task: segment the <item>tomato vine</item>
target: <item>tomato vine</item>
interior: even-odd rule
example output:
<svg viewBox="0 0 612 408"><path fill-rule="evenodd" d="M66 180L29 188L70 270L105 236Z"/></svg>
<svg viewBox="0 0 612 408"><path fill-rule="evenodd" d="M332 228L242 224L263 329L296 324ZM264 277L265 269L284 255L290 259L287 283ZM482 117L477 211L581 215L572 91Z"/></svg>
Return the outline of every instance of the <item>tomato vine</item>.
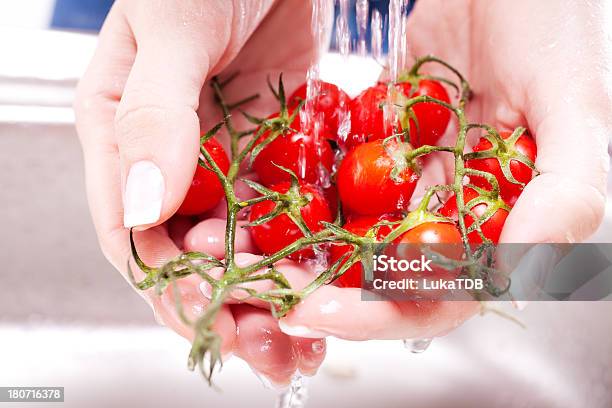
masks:
<svg viewBox="0 0 612 408"><path fill-rule="evenodd" d="M282 194L249 180L242 180L261 195L245 201L236 196L234 185L238 181L240 165L247 159L252 163L259 152L280 135L295 131L291 126L302 105L292 111L288 109L281 75L277 89L270 87L280 105L280 116L272 119L259 119L243 113L258 129L241 131L235 128L231 115L245 103L258 97L253 95L235 103L226 102L223 90L235 75L223 81L216 77L211 80L215 98L224 116L224 120L202 136L199 165L214 172L223 187L227 206L227 218L225 234L225 256L222 261L202 252L187 252L157 268L149 267L140 259L134 240L134 232L130 230L131 252L136 265L146 276L140 281L135 280L130 261L128 261L128 275L134 286L141 290L153 289L160 294L171 286L175 293L177 313L183 322L194 329L195 335L189 357L189 369L198 368L210 383L216 365L221 364L220 348L221 338L212 328L218 313L232 291L242 290L249 296L269 303L274 317L282 317L303 299L323 285L331 283L359 261L367 263L373 255L373 244L379 244L374 234L356 235L341 227L341 216L333 223L325 222L321 231L313 232L308 228L299 210L308 203L312 197L300 193L297 177L290 170L280 167L291 179L291 187L287 193ZM406 161L411 164L421 157L436 152L445 152L454 155L454 176L451 184L430 186L416 210L407 214L402 221L390 223L393 229L382 242L389 243L406 231L424 222L449 219L428 212L430 201L435 194L444 191L454 193L457 201L458 225L466 258L454 265L462 268L468 276L475 277L492 269L492 243L482 233L481 226L492 214L490 210L478 217L470 211L475 202L465 202L464 191L466 176L475 175L483 178L491 185L490 191L468 184L468 187L477 189L481 196L492 201L499 200L499 184L491 173L467 168L465 163L468 158L487 157L490 152L476 154L465 152L468 131L472 129L484 129L495 146L504 146L504 141L495 129L487 125L468 123L465 110L471 95L470 85L457 70L438 58L427 56L418 59L413 67L399 81L415 82L420 78L433 79L444 82L459 92L458 104L454 105L425 95L407 98L396 113L415 119L412 109L417 103L435 103L452 112L457 119L458 129L455 144L451 146L424 145L406 153ZM271 201L276 204L272 215L254 221L255 226L282 214L288 214L304 235L284 248L247 266L239 266L235 261L235 241L238 212L263 201ZM274 266L277 262L307 247L333 243L350 245L352 249L318 275L301 290L293 289L288 279ZM183 312L176 281L191 275L197 275L212 287L209 307L196 321L190 321ZM230 135L231 162L226 175L203 145L224 127ZM421 75L418 70L427 63L438 63L457 76L458 84L448 79ZM274 285L273 289L260 292L242 285L258 280L270 280ZM476 231L484 242L474 249L467 235ZM534 164L521 154L511 157L535 170ZM490 286L488 292L497 297L508 289ZM221 278L214 278L208 271L219 267L224 269ZM410 140L410 132L409 129L390 137ZM515 141L525 130L519 127L513 134L511 142ZM466 226L465 216L471 216L474 221L470 227ZM240 140L250 138L244 147L240 148ZM485 266L479 261L485 257ZM504 172L509 172L505 163Z"/></svg>

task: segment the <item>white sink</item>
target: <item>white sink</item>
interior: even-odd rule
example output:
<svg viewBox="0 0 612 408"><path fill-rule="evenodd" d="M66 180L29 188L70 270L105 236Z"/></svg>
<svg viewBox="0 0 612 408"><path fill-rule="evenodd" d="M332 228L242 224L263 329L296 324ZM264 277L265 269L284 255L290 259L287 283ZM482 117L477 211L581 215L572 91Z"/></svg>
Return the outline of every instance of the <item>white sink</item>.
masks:
<svg viewBox="0 0 612 408"><path fill-rule="evenodd" d="M447 337L435 340L427 351L421 354L411 354L399 341L354 343L330 339L327 358L319 374L309 382L309 407L363 408L375 406L388 407L564 407L612 407L612 346L609 339L612 334L611 303L540 303L530 305L520 316L527 326L527 330L493 315L474 319ZM65 386L65 407L145 406L150 407L273 407L276 392L263 387L246 365L235 357L228 362L214 379L221 391L212 390L199 375L186 370L186 358L189 347L185 341L164 328L108 325L50 326L25 327L25 325L0 327L0 362L0 383L4 385Z"/></svg>

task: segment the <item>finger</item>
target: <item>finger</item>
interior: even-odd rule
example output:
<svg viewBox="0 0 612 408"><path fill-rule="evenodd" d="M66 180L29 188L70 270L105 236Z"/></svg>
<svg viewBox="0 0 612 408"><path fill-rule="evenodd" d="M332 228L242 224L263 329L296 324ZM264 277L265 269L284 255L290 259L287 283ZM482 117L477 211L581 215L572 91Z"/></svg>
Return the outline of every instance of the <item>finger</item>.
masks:
<svg viewBox="0 0 612 408"><path fill-rule="evenodd" d="M96 51L90 64L78 85L75 102L76 125L83 151L88 202L101 248L107 258L117 269L125 272L125 264L128 254L126 245L128 238L127 231L123 228L119 157L115 140L113 123L117 105L136 53L136 47L125 17L116 4L111 10L101 30Z"/></svg>
<svg viewBox="0 0 612 408"><path fill-rule="evenodd" d="M278 321L267 311L247 305L235 305L231 307L238 328L236 338L234 353L248 363L252 369L276 385L287 385L293 375L298 369L308 375L314 374L323 360L325 353L325 341L293 338L281 332L278 326Z"/></svg>
<svg viewBox="0 0 612 408"><path fill-rule="evenodd" d="M314 376L323 362L326 354L326 343L325 339L311 339L296 337L292 337L296 349L300 356L298 366L300 373L309 376Z"/></svg>
<svg viewBox="0 0 612 408"><path fill-rule="evenodd" d="M195 335L193 328L194 323L205 311L210 302L200 291L201 278L193 275L176 281L176 289L179 295L178 302L172 285L166 288L161 295L157 295L154 288L137 292L146 299L153 308L157 321L167 326L191 342ZM156 227L145 231L136 233L134 237L136 248L144 263L152 267L160 267L180 254L180 250L175 246L171 238L163 231L163 227ZM221 351L224 355L231 353L234 342L236 328L233 317L228 307L223 307L217 316L213 328L222 338ZM144 279L144 274L131 259L131 267L137 281ZM184 321L179 310L181 310L188 321ZM129 248L128 241L125 248ZM126 254L126 261L130 255Z"/></svg>
<svg viewBox="0 0 612 408"><path fill-rule="evenodd" d="M130 17L138 47L138 52L127 82L115 121L115 126L121 161L125 226L145 228L165 221L178 209L190 185L196 168L199 151L199 121L197 113L202 85L211 71L219 71L233 59L269 9L273 2L261 0L242 6L238 15L232 2L216 1L206 2L206 13L192 2L162 2L156 3L133 1L123 3Z"/></svg>
<svg viewBox="0 0 612 408"><path fill-rule="evenodd" d="M121 166L124 210L123 219L125 227L145 226L164 222L178 209L191 183L196 168L199 151L199 120L196 113L200 92L209 70L209 56L203 48L191 46L195 40L192 33L183 32L171 34L172 28L163 24L152 32L147 25L141 29L136 58L127 81L115 120L115 128ZM211 38L211 42L221 42L215 38Z"/></svg>
<svg viewBox="0 0 612 408"><path fill-rule="evenodd" d="M593 110L588 112L582 107L567 103L562 100L550 103L554 113L542 114L537 111L527 118L535 134L538 150L536 166L542 173L528 184L509 216L501 237L501 242L578 242L587 238L596 230L603 216L605 205L605 190L609 161L607 146L608 137L612 132L612 125L604 119L598 119ZM555 100L554 93L550 98Z"/></svg>
<svg viewBox="0 0 612 408"><path fill-rule="evenodd" d="M510 215L501 238L501 242L572 242L584 240L593 232L603 216L606 180L609 164L607 146L612 127L610 112L612 108L610 93L607 47L606 23L599 3L579 4L567 1L565 9L554 7L548 2L516 1L511 4L501 2L494 5L484 2L474 5L472 12L476 20L481 22L488 33L479 45L480 58L491 62L487 64L474 64L474 78L485 78L486 82L474 89L482 94L481 100L484 119L512 126L526 123L536 140L538 151L536 166L543 173L528 185ZM527 29L529 33L522 44L524 52L517 52L516 37L511 34L518 30ZM515 17L530 14L531 23L526 25L524 19ZM556 23L566 19L563 29Z"/></svg>
<svg viewBox="0 0 612 408"><path fill-rule="evenodd" d="M258 280L241 284L239 288L234 289L226 302L233 304L244 303L261 308L270 309L269 303L256 297L251 297L247 291L254 291L261 294L274 289L278 289L278 284L269 278L264 280ZM293 290L300 290L303 288L316 277L308 268L286 259L275 263L275 269L286 278ZM256 263L262 259L261 256L248 253L237 253L235 257L236 265L240 267L246 267ZM199 288L206 297L210 297L212 292L211 285L203 281ZM208 272L214 279L220 279L223 272L223 268L214 268ZM269 268L264 268L253 273L252 276L268 272Z"/></svg>
<svg viewBox="0 0 612 408"><path fill-rule="evenodd" d="M194 226L194 223L192 217L186 216L176 215L167 222L167 229L169 237L173 240L174 244L181 250L185 250L185 238L189 232Z"/></svg>
<svg viewBox="0 0 612 408"><path fill-rule="evenodd" d="M311 338L320 338L330 335L349 340L424 338L438 337L445 334L459 325L478 311L478 302L438 302L434 301L412 302L362 301L361 289L352 289L324 286L314 292L279 322L283 332L290 335Z"/></svg>
<svg viewBox="0 0 612 408"><path fill-rule="evenodd" d="M211 218L202 221L189 230L185 236L185 249L188 251L197 251L202 252L220 259L225 258L225 237L227 220L218 218ZM242 227L247 221L238 221L235 233L235 252L242 252L251 253L255 252L255 247L248 230Z"/></svg>
<svg viewBox="0 0 612 408"><path fill-rule="evenodd" d="M173 288L169 287L161 296L151 295L156 316L158 322L167 326L192 343L196 334L194 330L194 325L198 318L203 315L210 302L199 290L201 279L195 276L191 276L177 281L177 288L179 295L180 307L184 315L190 322L185 322L178 313L177 304ZM234 346L236 328L233 316L228 306L223 306L218 313L214 321L212 329L221 336L221 352L223 356L227 356L231 354Z"/></svg>
<svg viewBox="0 0 612 408"><path fill-rule="evenodd" d="M277 323L271 315L269 311L258 309L248 305L234 305L232 310L238 329L237 333L234 354L243 359L257 372L263 375L272 382L279 385L287 384L298 367L298 359L291 338L280 331Z"/></svg>
<svg viewBox="0 0 612 408"><path fill-rule="evenodd" d="M125 275L127 262L130 256L128 231L123 227L121 219L122 209L119 158L113 134L113 123L116 107L135 56L135 46L129 28L119 7L114 5L100 33L98 47L92 61L78 87L75 108L78 132L83 147L88 198L90 208L102 250L111 263ZM141 256L147 265L160 266L180 252L162 228L157 228L136 235L135 239ZM150 291L138 292L152 306L157 317L168 326L187 338L194 336L178 317L173 300L169 302L167 292L161 299ZM223 338L222 352L231 351L235 330L233 318L229 310L221 310L216 329ZM186 309L191 318L195 318L194 312L204 307L207 301L199 292L199 282L185 288L186 283L181 283L182 289L187 296ZM142 278L142 273L134 267L137 277Z"/></svg>

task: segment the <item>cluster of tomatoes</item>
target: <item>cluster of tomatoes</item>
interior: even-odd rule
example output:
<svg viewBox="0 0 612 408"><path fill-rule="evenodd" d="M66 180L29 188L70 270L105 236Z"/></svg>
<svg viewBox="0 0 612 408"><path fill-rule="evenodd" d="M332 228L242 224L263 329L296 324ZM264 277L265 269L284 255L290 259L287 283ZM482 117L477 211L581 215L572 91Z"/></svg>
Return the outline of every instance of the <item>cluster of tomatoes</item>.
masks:
<svg viewBox="0 0 612 408"><path fill-rule="evenodd" d="M390 122L386 106L391 90L394 95L393 105L397 107L410 98L425 95L450 104L449 94L441 83L432 79L417 78L411 81L395 84L379 83L367 89L353 99L332 83L318 82L316 96L310 106L304 107L307 89L306 83L294 92L280 111L264 121L257 133L252 166L261 184L272 191L287 195L292 188L290 171L299 179L298 195L309 198L299 209L305 226L314 234L324 228L322 222L334 222L340 202L344 221L342 228L356 235L369 236L381 242L392 230L392 224L405 218L421 172L419 160L410 153L424 145L437 146L449 123L452 111L439 104L428 102L419 103ZM466 161L466 167L491 174L497 180L499 195L483 194L492 190L491 178L471 176L463 194L469 213L463 218L467 229L479 218L479 228L468 234L468 241L478 243L484 239L497 243L508 213L535 172L524 160L536 161L536 146L534 140L526 133L514 138L510 132L501 132L497 141L483 135L472 152L492 152L488 155L475 155ZM462 235L458 227L458 208L454 194L434 213L430 213L394 241L400 243L462 243ZM299 225L285 212L263 223L249 227L253 240L263 254L273 254L304 236L304 225ZM197 214L212 209L224 197L221 185L211 170L198 166L192 185L178 213ZM229 161L220 144L211 138L204 146L223 172L228 172ZM275 210L278 204L267 199L252 206L248 220L255 222ZM356 264L336 281L340 286L361 287L361 264ZM329 245L329 261L333 263L346 256L353 246L345 244ZM307 248L291 254L292 259L300 260L314 256L313 249ZM299 113L307 110L310 117L316 119L306 128ZM410 137L390 137L399 130Z"/></svg>

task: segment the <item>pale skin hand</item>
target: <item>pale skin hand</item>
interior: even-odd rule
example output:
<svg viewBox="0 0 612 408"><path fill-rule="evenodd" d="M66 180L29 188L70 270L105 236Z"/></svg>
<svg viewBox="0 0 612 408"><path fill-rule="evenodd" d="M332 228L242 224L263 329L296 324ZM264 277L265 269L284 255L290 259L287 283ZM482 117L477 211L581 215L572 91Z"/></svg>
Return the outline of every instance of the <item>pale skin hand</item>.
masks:
<svg viewBox="0 0 612 408"><path fill-rule="evenodd" d="M512 129L520 125L528 127L535 136L538 148L537 166L542 174L528 185L508 218L501 238L502 242L573 242L586 239L596 228L604 215L605 187L609 163L607 144L612 131L612 112L609 51L606 41L604 1L585 2L568 0L518 1L420 0L410 18L408 40L415 55L434 54L459 68L471 83L476 95L468 113L470 120L488 123L500 128ZM444 334L475 313L477 306L464 302L428 305L419 309L410 304L396 304L389 302L361 302L358 290L324 287L300 305L282 321L281 327L288 333L317 337L327 334L349 339L432 337Z"/></svg>
<svg viewBox="0 0 612 408"><path fill-rule="evenodd" d="M580 240L592 232L602 217L607 163L606 143L611 126L609 119L611 108L606 79L601 15L598 3L543 1L536 4L527 0L509 3L493 2L420 0L411 18L409 40L416 55L433 53L455 65L466 74L476 92L469 119L507 128L525 124L536 136L539 152L537 165L544 174L528 186L509 219L501 240L518 242ZM184 38L170 45L163 45L177 35L159 35L152 35L155 54L173 50L178 53L163 57L163 63L141 64L143 70L156 66L134 91L141 103L146 105L177 96L178 105L188 104L182 115L172 116L173 109L161 109L174 120L160 121L158 108L132 116L132 132L126 132L121 122L114 127L118 100L124 95L119 109L129 101L127 77L134 60L134 37L125 29L125 10L114 18L114 27L105 28L99 52L80 89L78 107L80 132L86 157L90 203L101 242L109 259L121 270L128 256L126 232L122 224L121 190L127 170L121 136L134 141L127 151L145 152L144 158L172 162L166 169L166 184L175 190L166 192L160 222L168 219L178 206L187 188L192 170L174 171L171 167L193 168L186 158L197 156L197 142L191 142L188 135L197 132L195 112L202 81L181 83L181 78L193 76L178 74L193 66L173 60L190 54ZM307 337L321 337L330 334L349 339L431 337L444 334L473 314L477 307L469 303L414 305L389 302L361 302L359 290L323 287L283 319L281 326L286 333ZM235 341L235 327L264 318L260 312L251 311L254 319L242 319L244 314L225 308L218 325L225 338L224 351L235 350L260 371L283 365L292 368L290 355L296 342L279 347L274 363L240 347L251 342ZM275 51L264 55L288 62L292 52L308 51L306 31L296 51L287 45L287 35L306 23L290 25L290 18L278 18L279 32L267 20L265 49ZM161 226L141 234L139 240L146 262L161 263L179 252ZM169 326L189 337L173 315L171 302L162 303L154 299L155 308ZM253 66L253 77L245 79L243 84L264 83L265 75L257 70L288 73L287 66L279 63L262 67ZM203 97L198 109L204 130L218 120ZM257 65L262 58L254 46L244 50L244 58L236 66ZM184 281L183 286L195 305L206 304L197 289L197 282ZM292 266L289 277L298 285L313 276L307 271ZM307 61L306 57L294 63L297 74L289 90L297 84ZM199 249L200 244L192 230L187 249ZM248 86L236 84L236 99L244 96ZM165 29L168 34L180 26L178 17ZM271 113L257 101L254 114ZM269 45L281 33L283 44L276 48ZM166 143L169 133L184 143ZM219 229L211 228L202 233L221 236ZM265 317L271 328L277 329L276 324ZM300 21L309 22L305 12ZM148 32L140 38L146 42Z"/></svg>
<svg viewBox="0 0 612 408"><path fill-rule="evenodd" d="M146 263L159 266L180 253L184 235L194 224L178 217L167 223L181 203L191 182L196 167L201 131L209 129L222 118L205 81L215 74L228 75L240 69L242 75L227 88L228 101L235 101L258 92L263 96L257 103L243 107L255 115L266 115L277 108L266 87L266 75L276 78L283 71L287 87L295 88L302 80L313 56L310 24L310 6L301 0L274 1L270 0L213 0L149 1L119 0L114 5L101 32L97 52L79 86L75 106L78 130L84 151L89 204L102 249L112 264L124 274L130 254L127 226L139 226L136 241L141 256ZM277 384L287 383L295 369L313 375L324 357L324 341L300 339L283 334L269 312L249 305L224 306L218 316L215 328L223 338L222 354L233 353L243 358L255 369ZM143 161L154 164L159 170L149 171L149 178L162 174L162 187L139 191L136 197L147 197L147 203L128 202L130 194L125 191L129 172L134 164ZM193 331L178 319L172 294L171 289L159 298L149 291L144 296L152 306L159 320L188 339L193 339ZM199 289L200 280L190 276L178 283L186 315L193 320L209 303ZM236 251L252 251L252 246L243 239L237 243ZM235 118L238 128L249 128L236 114ZM147 180L139 179L135 187L148 186ZM227 146L226 134L219 137ZM216 226L204 230L217 231ZM197 239L187 241L199 245Z"/></svg>

